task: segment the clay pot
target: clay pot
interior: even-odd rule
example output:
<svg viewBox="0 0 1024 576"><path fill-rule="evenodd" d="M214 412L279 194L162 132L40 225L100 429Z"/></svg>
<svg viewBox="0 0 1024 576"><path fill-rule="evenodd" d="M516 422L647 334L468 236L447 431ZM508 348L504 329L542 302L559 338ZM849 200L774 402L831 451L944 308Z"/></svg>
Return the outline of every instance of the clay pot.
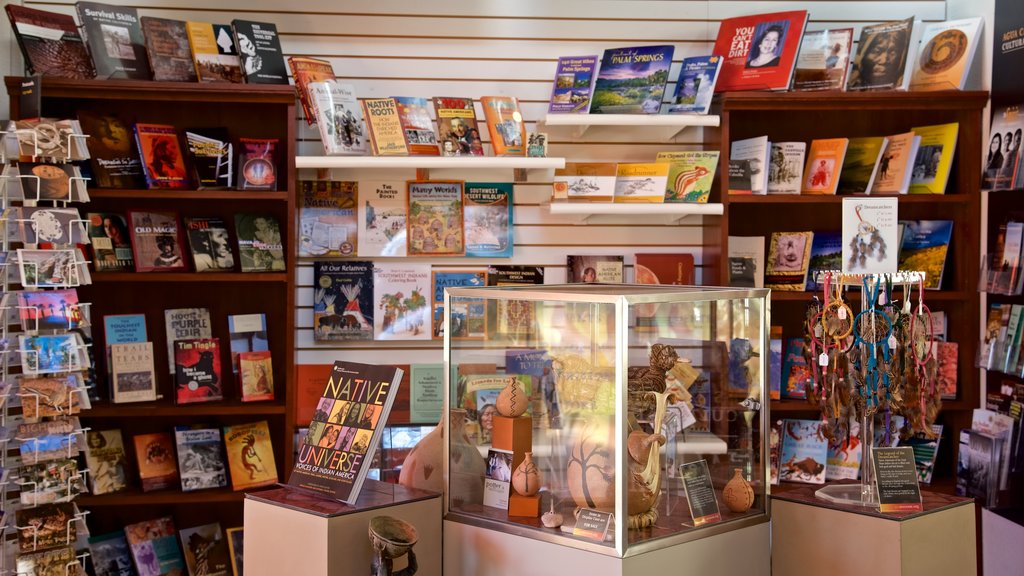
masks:
<svg viewBox="0 0 1024 576"><path fill-rule="evenodd" d="M527 411L529 404L529 399L525 391L520 384L519 379L515 377L509 377L509 381L499 394L496 403L496 407L499 413L503 416L511 418L515 418L522 415Z"/></svg>
<svg viewBox="0 0 1024 576"><path fill-rule="evenodd" d="M483 479L486 473L486 461L481 455L476 446L471 443L465 434L466 411L462 409L450 409L449 429L453 431L449 448L450 502L456 503L461 502L482 504L483 498Z"/></svg>
<svg viewBox="0 0 1024 576"><path fill-rule="evenodd" d="M567 482L570 493L577 506L608 511L614 510L615 500L615 491L614 426L609 418L595 417L580 428L574 441L567 469Z"/></svg>
<svg viewBox="0 0 1024 576"><path fill-rule="evenodd" d="M414 526L400 519L388 516L375 516L370 520L368 532L373 548L381 550L385 558L395 559L407 553L418 540L418 534Z"/></svg>
<svg viewBox="0 0 1024 576"><path fill-rule="evenodd" d="M736 468L733 478L727 483L723 491L722 498L727 507L732 511L737 513L741 513L750 509L754 501L754 492L751 486L742 475L740 468Z"/></svg>
<svg viewBox="0 0 1024 576"><path fill-rule="evenodd" d="M440 493L444 492L443 455L445 438L444 433L444 415L436 428L420 440L409 453L403 463L398 482L403 486Z"/></svg>
<svg viewBox="0 0 1024 576"><path fill-rule="evenodd" d="M540 490L540 481L539 472L532 458L532 452L526 452L523 460L513 473L512 478L512 485L516 492L523 496L533 496Z"/></svg>
<svg viewBox="0 0 1024 576"><path fill-rule="evenodd" d="M559 528L563 523L563 516L555 511L554 498L551 499L549 511L544 513L541 517L541 521L544 526L548 528Z"/></svg>

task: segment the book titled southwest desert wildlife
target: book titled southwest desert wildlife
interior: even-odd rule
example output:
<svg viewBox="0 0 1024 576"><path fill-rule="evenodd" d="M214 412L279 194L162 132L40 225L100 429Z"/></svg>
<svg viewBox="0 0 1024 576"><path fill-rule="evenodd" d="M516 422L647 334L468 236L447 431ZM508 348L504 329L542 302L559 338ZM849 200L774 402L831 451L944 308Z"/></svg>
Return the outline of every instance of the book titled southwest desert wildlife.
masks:
<svg viewBox="0 0 1024 576"><path fill-rule="evenodd" d="M351 256L356 254L358 245L356 214L357 183L353 181L315 180L303 180L299 182L301 203L299 209L300 231L299 256Z"/></svg>
<svg viewBox="0 0 1024 576"><path fill-rule="evenodd" d="M309 83L307 88L316 116L315 120L327 155L366 155L370 149L370 135L364 120L363 109L356 97L355 90L353 85L335 80L326 80Z"/></svg>
<svg viewBox="0 0 1024 576"><path fill-rule="evenodd" d="M597 59L596 55L588 56L559 57L556 69L556 74L549 107L549 113L588 113L591 103L591 98L596 77Z"/></svg>
<svg viewBox="0 0 1024 576"><path fill-rule="evenodd" d="M224 438L231 479L232 489L238 491L275 484L278 478L268 424L265 420L257 422L224 426Z"/></svg>
<svg viewBox="0 0 1024 576"><path fill-rule="evenodd" d="M884 155L887 141L884 137L861 137L857 138L850 138L839 178L837 194L867 194L871 191L881 160Z"/></svg>
<svg viewBox="0 0 1024 576"><path fill-rule="evenodd" d="M85 44L71 15L44 11L8 3L5 8L29 73L41 76L75 79L89 79L95 77L96 73Z"/></svg>
<svg viewBox="0 0 1024 576"><path fill-rule="evenodd" d="M790 11L737 17L722 20L712 53L723 56L724 60L716 88L717 92L744 90L786 90L790 85L794 66L807 19L807 11Z"/></svg>
<svg viewBox="0 0 1024 576"><path fill-rule="evenodd" d="M909 190L910 194L944 194L950 174L957 141L959 124L955 123L911 128L915 134L921 138L913 166Z"/></svg>
<svg viewBox="0 0 1024 576"><path fill-rule="evenodd" d="M507 258L513 255L513 183L492 182L478 183L466 182L464 194L464 219L466 250L466 257L488 257Z"/></svg>
<svg viewBox="0 0 1024 576"><path fill-rule="evenodd" d="M843 272L861 274L885 274L898 272L898 199L893 197L889 198L868 198L844 198L842 208Z"/></svg>
<svg viewBox="0 0 1024 576"><path fill-rule="evenodd" d="M401 257L406 255L407 190L405 181L397 180L386 181L372 180L359 182L358 186L359 190L357 211L358 233L358 256L363 257Z"/></svg>
<svg viewBox="0 0 1024 576"><path fill-rule="evenodd" d="M768 194L800 194L802 186L802 180L806 150L806 142L772 142L770 148L770 154L767 191Z"/></svg>
<svg viewBox="0 0 1024 576"><path fill-rule="evenodd" d="M144 16L140 19L150 66L153 74L153 80L163 81L196 82L198 78L196 73L185 22L176 20Z"/></svg>
<svg viewBox="0 0 1024 576"><path fill-rule="evenodd" d="M804 291L813 237L813 232L772 232L765 271L765 287L777 290L792 291Z"/></svg>
<svg viewBox="0 0 1024 576"><path fill-rule="evenodd" d="M231 27L230 25L188 21L185 26L189 37L196 69L200 82L222 82L239 83L243 82L243 77L239 57Z"/></svg>
<svg viewBox="0 0 1024 576"><path fill-rule="evenodd" d="M398 106L394 98L374 98L362 100L362 104L368 133L374 156L404 156L409 154L398 110Z"/></svg>
<svg viewBox="0 0 1024 576"><path fill-rule="evenodd" d="M721 56L716 55L691 57L683 59L681 69L676 83L675 92L666 110L669 114L707 114L714 93L718 75L724 60Z"/></svg>
<svg viewBox="0 0 1024 576"><path fill-rule="evenodd" d="M485 302L481 299L463 297L451 300L451 309L448 316L451 320L451 326L446 326L444 294L446 288L470 287L484 287L487 283L487 270L462 269L458 270L442 270L436 269L431 271L432 279L432 296L433 313L432 334L435 339L444 337L446 328L451 338L482 338L486 336Z"/></svg>
<svg viewBox="0 0 1024 576"><path fill-rule="evenodd" d="M341 341L372 340L375 309L373 305L374 283L372 261L316 261L314 267L313 333L315 341Z"/></svg>
<svg viewBox="0 0 1024 576"><path fill-rule="evenodd" d="M138 188L142 186L143 177L142 166L136 151L135 141L130 126L124 123L118 116L108 113L100 114L86 110L79 110L78 119L84 133L91 134L87 144L90 152L90 165L95 185L101 188Z"/></svg>
<svg viewBox="0 0 1024 576"><path fill-rule="evenodd" d="M863 27L847 85L847 90L881 90L906 89L910 82L911 68L908 64L912 62L916 54L921 28L920 22L911 17L905 20L888 22Z"/></svg>
<svg viewBox="0 0 1024 576"><path fill-rule="evenodd" d="M151 80L151 74L143 38L143 33L137 10L131 7L78 1L75 5L85 40L96 69L96 78L101 79L120 79Z"/></svg>
<svg viewBox="0 0 1024 576"><path fill-rule="evenodd" d="M807 154L806 167L804 168L802 194L835 194L838 186L841 171L849 142L848 138L814 139Z"/></svg>
<svg viewBox="0 0 1024 576"><path fill-rule="evenodd" d="M901 222L905 225L898 260L898 270L925 272L924 287L928 289L941 289L943 274L953 230L953 220L917 220Z"/></svg>
<svg viewBox="0 0 1024 576"><path fill-rule="evenodd" d="M501 96L483 96L480 100L485 115L494 155L499 156L526 156L526 132L518 101L515 97Z"/></svg>
<svg viewBox="0 0 1024 576"><path fill-rule="evenodd" d="M589 113L610 114L656 114L660 112L675 47L669 45L608 49L604 51Z"/></svg>
<svg viewBox="0 0 1024 576"><path fill-rule="evenodd" d="M716 151L683 151L681 152L659 152L656 157L656 162L666 162L670 164L666 182L664 201L670 203L676 202L695 203L707 203L715 179L720 153Z"/></svg>
<svg viewBox="0 0 1024 576"><path fill-rule="evenodd" d="M270 215L262 214L235 214L235 229L238 236L239 252L242 272L279 272L285 270L285 258L280 226L276 218Z"/></svg>
<svg viewBox="0 0 1024 576"><path fill-rule="evenodd" d="M276 26L271 23L249 21L236 19L232 21L242 72L248 84L288 84L288 76Z"/></svg>
<svg viewBox="0 0 1024 576"><path fill-rule="evenodd" d="M410 181L407 186L408 194L408 236L407 255L412 256L460 256L465 254L464 229L463 181L439 181Z"/></svg>
<svg viewBox="0 0 1024 576"><path fill-rule="evenodd" d="M396 366L381 366L338 361L334 365L316 412L323 419L314 419L301 443L295 466L288 481L289 485L321 494L352 504L356 501L399 389L404 371Z"/></svg>
<svg viewBox="0 0 1024 576"><path fill-rule="evenodd" d="M665 194L668 174L671 165L664 162L655 162L653 163L621 163L617 165L615 191L613 201L617 203L663 203Z"/></svg>
<svg viewBox="0 0 1024 576"><path fill-rule="evenodd" d="M819 429L822 424L819 420L788 420L783 420L780 454L780 480L814 484L823 484L825 480L826 465L828 448L826 439Z"/></svg>
<svg viewBox="0 0 1024 576"><path fill-rule="evenodd" d="M189 182L184 160L176 129L170 125L137 123L134 127L136 142L142 162L142 168L149 188L170 188L179 189L188 187Z"/></svg>
<svg viewBox="0 0 1024 576"><path fill-rule="evenodd" d="M911 90L963 90L981 37L984 20L980 17L964 19L930 23L924 26L921 38L921 48L917 58L909 86Z"/></svg>
<svg viewBox="0 0 1024 576"><path fill-rule="evenodd" d="M770 143L767 136L760 136L731 142L729 165L729 194L767 194L770 151Z"/></svg>
<svg viewBox="0 0 1024 576"><path fill-rule="evenodd" d="M411 155L438 156L440 153L436 134L434 130L430 114L431 103L428 99L420 97L393 97L398 107L398 113L409 153Z"/></svg>
<svg viewBox="0 0 1024 576"><path fill-rule="evenodd" d="M612 202L614 195L617 171L615 163L581 163L567 162L564 168L554 170L553 189L553 200L563 200L573 202Z"/></svg>
<svg viewBox="0 0 1024 576"><path fill-rule="evenodd" d="M463 156L467 155L484 156L484 151L477 123L474 105L472 98L444 97L434 97L433 101L438 127L438 134L443 156Z"/></svg>
<svg viewBox="0 0 1024 576"><path fill-rule="evenodd" d="M375 263L373 275L373 332L375 340L427 340L431 338L430 325L430 307L428 299L431 287L431 266L426 264Z"/></svg>
<svg viewBox="0 0 1024 576"><path fill-rule="evenodd" d="M130 234L136 272L160 272L181 271L186 269L183 253L185 244L177 212L159 211L151 211L145 212L129 211Z"/></svg>
<svg viewBox="0 0 1024 576"><path fill-rule="evenodd" d="M846 79L853 36L853 28L843 28L812 31L805 32L800 46L800 50L796 63L793 79L792 90L797 91L822 90L843 90L846 85Z"/></svg>
<svg viewBox="0 0 1024 576"><path fill-rule="evenodd" d="M308 87L310 83L336 79L331 65L329 61L313 58L290 56L287 61L293 77L296 89L307 125L311 126L316 122L315 105L310 96Z"/></svg>

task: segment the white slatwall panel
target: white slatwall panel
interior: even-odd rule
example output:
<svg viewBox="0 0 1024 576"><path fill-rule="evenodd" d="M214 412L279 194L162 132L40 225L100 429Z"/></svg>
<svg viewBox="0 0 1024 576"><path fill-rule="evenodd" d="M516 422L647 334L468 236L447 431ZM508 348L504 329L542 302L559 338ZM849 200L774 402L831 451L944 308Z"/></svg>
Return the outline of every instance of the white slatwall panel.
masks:
<svg viewBox="0 0 1024 576"><path fill-rule="evenodd" d="M556 60L561 55L600 54L605 48L635 44L671 43L676 50L671 77L677 75L681 58L709 53L722 18L775 10L806 9L811 13L810 29L850 26L856 28L879 21L914 16L926 21L945 20L946 0L719 1L713 0L650 1L524 0L517 2L484 2L468 0L437 0L415 4L405 0L308 0L288 5L275 0L216 0L208 6L186 0L149 0L135 4L143 15L224 22L237 18L274 22L280 31L285 54L314 56L331 60L339 77L350 80L361 97L405 95L479 97L485 95L513 95L519 98L530 130L545 112ZM574 218L550 216L544 204L550 193L551 172L530 172L528 181L515 187L515 257L506 263L544 266L548 283L564 282L566 254L626 254L626 280L632 280L633 253L689 251L696 254L700 281L701 219L686 219L676 225L660 225L629 218L592 225L579 224ZM345 346L317 344L312 339L312 260L303 260L298 264L297 323L298 363L305 364L327 363L346 358L370 362L440 362L438 342L371 342ZM700 148L702 137L700 130L687 130L668 143L627 133L600 132L575 141L565 133L551 131L550 154L578 161L646 161L659 151ZM487 181L509 181L512 174L496 171L433 171L432 177ZM322 154L318 133L299 118L299 154ZM375 172L337 172L336 178L413 178L413 171ZM429 259L437 267L471 267L487 265L482 259ZM73 0L23 2L42 9L73 13ZM0 64L16 72L21 64L6 26L2 40L13 54Z"/></svg>

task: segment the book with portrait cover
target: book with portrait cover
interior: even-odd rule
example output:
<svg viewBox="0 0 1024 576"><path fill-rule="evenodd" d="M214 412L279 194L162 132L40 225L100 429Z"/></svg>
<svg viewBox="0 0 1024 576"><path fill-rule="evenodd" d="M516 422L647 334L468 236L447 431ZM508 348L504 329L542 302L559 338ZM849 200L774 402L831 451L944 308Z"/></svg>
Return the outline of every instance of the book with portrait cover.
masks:
<svg viewBox="0 0 1024 576"><path fill-rule="evenodd" d="M84 39L96 69L96 78L101 80L116 79L151 80L151 74L143 38L143 33L137 10L131 7L79 1L75 5Z"/></svg>
<svg viewBox="0 0 1024 576"><path fill-rule="evenodd" d="M284 250L280 227L276 218L269 215L235 214L235 229L238 236L239 252L242 272L255 272L284 271L286 267Z"/></svg>
<svg viewBox="0 0 1024 576"><path fill-rule="evenodd" d="M837 194L869 194L873 186L888 141L883 137L860 137L858 138L850 138L840 174L837 189Z"/></svg>
<svg viewBox="0 0 1024 576"><path fill-rule="evenodd" d="M797 91L832 90L845 90L847 73L853 37L853 28L841 28L810 31L804 33L796 63L793 77L792 90Z"/></svg>
<svg viewBox="0 0 1024 576"><path fill-rule="evenodd" d="M357 254L361 257L402 257L406 255L407 247L406 223L407 219L407 197L406 182L401 180L391 180L387 181L371 180L358 183L359 194L357 212L359 246Z"/></svg>
<svg viewBox="0 0 1024 576"><path fill-rule="evenodd" d="M372 365L338 361L334 365L307 433L302 439L294 468L288 480L289 485L354 504L358 496L397 394L404 371L396 366Z"/></svg>
<svg viewBox="0 0 1024 576"><path fill-rule="evenodd" d="M1022 131L1024 131L1024 117L1021 113L1022 107L1020 103L993 107L991 118L990 141L983 175L982 190L1003 190L1014 189L1024 182L1021 173L1021 165L1024 160L1021 150Z"/></svg>
<svg viewBox="0 0 1024 576"><path fill-rule="evenodd" d="M483 156L484 151L479 132L473 100L469 98L445 97L434 97L433 101L438 127L438 134L443 156L464 156L468 155Z"/></svg>
<svg viewBox="0 0 1024 576"><path fill-rule="evenodd" d="M828 442L819 429L822 424L821 420L799 420L783 419L780 452L780 465L779 476L781 481L821 484L825 483Z"/></svg>
<svg viewBox="0 0 1024 576"><path fill-rule="evenodd" d="M89 162L95 185L100 188L121 188L136 189L143 185L143 172L132 131L129 126L116 115L108 113L101 114L86 110L79 110L77 116L83 132L90 135L86 142L90 153Z"/></svg>
<svg viewBox="0 0 1024 576"><path fill-rule="evenodd" d="M183 258L184 240L177 212L149 211L145 212L129 211L130 233L135 270L137 272L161 272L186 270L186 265Z"/></svg>
<svg viewBox="0 0 1024 576"><path fill-rule="evenodd" d="M228 315L228 323L233 373L238 374L240 369L239 360L239 353L269 351L266 316L262 313L255 313L251 314Z"/></svg>
<svg viewBox="0 0 1024 576"><path fill-rule="evenodd" d="M957 143L959 124L955 123L912 128L915 135L920 137L920 144L914 161L909 189L910 194L944 194L950 174Z"/></svg>
<svg viewBox="0 0 1024 576"><path fill-rule="evenodd" d="M168 361L168 373L175 374L175 350L174 343L179 340L188 340L212 338L212 332L209 308L182 308L180 309L165 309L165 332Z"/></svg>
<svg viewBox="0 0 1024 576"><path fill-rule="evenodd" d="M847 83L847 90L902 90L908 87L911 76L911 69L909 65L916 56L922 25L913 16L904 20L886 22L863 27Z"/></svg>
<svg viewBox="0 0 1024 576"><path fill-rule="evenodd" d="M104 576L135 576L135 572L132 558L125 534L122 530L95 536L88 537L89 550L91 554L90 559L97 574Z"/></svg>
<svg viewBox="0 0 1024 576"><path fill-rule="evenodd" d="M963 90L980 41L984 20L979 17L941 22L932 22L925 25L921 37L921 47L916 59L909 86L909 90Z"/></svg>
<svg viewBox="0 0 1024 576"><path fill-rule="evenodd" d="M228 464L230 472L232 489L238 491L264 486L277 484L278 476L268 424L266 420L257 422L224 426L223 430Z"/></svg>
<svg viewBox="0 0 1024 576"><path fill-rule="evenodd" d="M371 136L364 117L364 110L357 98L352 84L329 79L324 81L310 82L307 86L308 94L326 155L366 155L370 152Z"/></svg>
<svg viewBox="0 0 1024 576"><path fill-rule="evenodd" d="M299 220L300 228L299 256L354 256L358 249L358 231L356 209L358 183L354 181L320 180L301 180L299 184L300 192Z"/></svg>
<svg viewBox="0 0 1024 576"><path fill-rule="evenodd" d="M446 312L444 301L444 292L446 288L457 287L484 287L487 283L487 271L470 269L450 270L436 269L431 271L433 291L432 335L434 339L443 338L446 328L451 338L470 339L476 338L483 339L486 335L486 325L485 302L481 299L462 298L452 299L450 311L447 315L451 320L451 326L446 326Z"/></svg>
<svg viewBox="0 0 1024 576"><path fill-rule="evenodd" d="M863 452L860 435L860 422L855 418L848 418L847 423L828 445L826 476L827 481L846 479L857 480L860 476L861 457Z"/></svg>
<svg viewBox="0 0 1024 576"><path fill-rule="evenodd" d="M398 106L394 98L374 98L362 100L362 104L367 130L372 148L373 156L404 156L410 154L407 146L402 124L399 115Z"/></svg>
<svg viewBox="0 0 1024 576"><path fill-rule="evenodd" d="M803 184L801 192L805 194L835 194L837 189L849 141L847 138L833 138L831 139L817 139L812 141L808 150L806 163L803 175Z"/></svg>
<svg viewBox="0 0 1024 576"><path fill-rule="evenodd" d="M464 181L455 181L430 180L432 181L411 181L407 182L408 198L408 226L407 255L412 256L461 256L465 254L464 230Z"/></svg>
<svg viewBox="0 0 1024 576"><path fill-rule="evenodd" d="M660 112L675 47L668 45L657 45L608 49L604 51L595 86L590 110L591 114L656 114Z"/></svg>
<svg viewBox="0 0 1024 576"><path fill-rule="evenodd" d="M407 147L410 155L438 156L440 153L430 114L431 103L427 98L417 97L394 97L398 109L398 113Z"/></svg>
<svg viewBox="0 0 1024 576"><path fill-rule="evenodd" d="M900 222L905 225L898 258L898 270L920 271L925 273L924 288L936 290L941 288L943 275L952 235L954 224L952 220L917 220Z"/></svg>
<svg viewBox="0 0 1024 576"><path fill-rule="evenodd" d="M793 291L804 291L810 259L810 254L814 232L774 232L771 234L765 273L765 287L776 290Z"/></svg>
<svg viewBox="0 0 1024 576"><path fill-rule="evenodd" d="M464 209L466 250L466 257L485 257L508 258L513 255L513 184L493 182L480 183L466 182L464 195L465 205Z"/></svg>
<svg viewBox="0 0 1024 576"><path fill-rule="evenodd" d="M185 24L191 46L196 70L200 82L213 82L242 83L243 79L239 56L230 25L190 21Z"/></svg>
<svg viewBox="0 0 1024 576"><path fill-rule="evenodd" d="M806 11L801 10L736 17L722 20L713 50L714 54L723 56L724 60L715 92L747 90L786 90L789 86L808 15Z"/></svg>
<svg viewBox="0 0 1024 576"><path fill-rule="evenodd" d="M666 186L664 201L668 203L678 202L697 203L707 203L715 179L720 153L716 151L683 151L681 152L659 152L656 157L656 162L666 162L670 163Z"/></svg>
<svg viewBox="0 0 1024 576"><path fill-rule="evenodd" d="M193 179L198 189L207 189L230 188L234 185L234 147L230 140L226 128L209 128L185 132L186 149Z"/></svg>
<svg viewBox="0 0 1024 576"><path fill-rule="evenodd" d="M406 263L389 263L379 262L374 264L374 272L372 289L374 302L373 308L374 340L427 340L431 339L430 322L431 307L428 298L431 287L431 268L429 264Z"/></svg>
<svg viewBox="0 0 1024 576"><path fill-rule="evenodd" d="M920 145L921 137L912 132L902 133L885 137L886 143L884 152L880 158L877 172L871 190L871 194L906 194L911 181L913 165Z"/></svg>
<svg viewBox="0 0 1024 576"><path fill-rule="evenodd" d="M624 257L620 255L599 255L595 256L583 255L567 255L567 283L624 283Z"/></svg>
<svg viewBox="0 0 1024 576"><path fill-rule="evenodd" d="M710 107L720 69L724 60L719 55L690 57L683 59L673 98L665 111L671 114L683 113L688 114L707 114Z"/></svg>
<svg viewBox="0 0 1024 576"><path fill-rule="evenodd" d="M7 2L5 6L6 11L29 73L41 76L75 79L90 79L96 76L94 66L72 15L38 10Z"/></svg>
<svg viewBox="0 0 1024 576"><path fill-rule="evenodd" d="M223 400L223 381L219 338L198 339L176 340L174 344L175 378L176 391L175 398L177 404L185 404Z"/></svg>
<svg viewBox="0 0 1024 576"><path fill-rule="evenodd" d="M139 123L134 125L135 138L142 162L142 170L149 188L165 188L180 189L189 187L189 181L181 148L175 127L168 125Z"/></svg>
<svg viewBox="0 0 1024 576"><path fill-rule="evenodd" d="M220 217L185 217L184 222L193 263L194 272L214 272L234 269L234 258L231 248L231 239L226 225Z"/></svg>
<svg viewBox="0 0 1024 576"><path fill-rule="evenodd" d="M494 299L487 302L487 316L488 338L504 337L514 339L531 337L536 330L534 302L515 300ZM492 265L488 267L487 286L507 286L536 285L544 283L544 267L513 265Z"/></svg>
<svg viewBox="0 0 1024 576"><path fill-rule="evenodd" d="M196 73L185 21L143 16L141 22L149 62L153 75L153 80L159 81L197 82L198 78Z"/></svg>
<svg viewBox="0 0 1024 576"><path fill-rule="evenodd" d="M99 495L120 491L127 488L127 465L123 437L120 428L109 430L89 430L86 434L85 460L89 470L89 479L92 489L92 494Z"/></svg>
<svg viewBox="0 0 1024 576"><path fill-rule="evenodd" d="M175 456L174 442L170 433L166 432L137 435L133 437L136 460L138 464L142 490L146 492L168 488L174 485L178 479L178 471Z"/></svg>
<svg viewBox="0 0 1024 576"><path fill-rule="evenodd" d="M242 72L248 84L289 84L288 76L276 24L235 19L231 23L237 43Z"/></svg>
<svg viewBox="0 0 1024 576"><path fill-rule="evenodd" d="M244 190L276 190L278 185L277 170L277 150L279 143L279 139L249 138L238 138L238 188Z"/></svg>
<svg viewBox="0 0 1024 576"><path fill-rule="evenodd" d="M316 122L315 105L310 96L309 85L310 83L336 79L330 62L314 58L290 56L287 61L293 77L296 89L307 125L311 126Z"/></svg>
<svg viewBox="0 0 1024 576"><path fill-rule="evenodd" d="M231 576L231 571L228 544L219 522L182 529L179 534L189 575L197 576Z"/></svg>
<svg viewBox="0 0 1024 576"><path fill-rule="evenodd" d="M273 379L272 356L270 350L242 352L238 354L240 369L239 379L240 383L240 398L242 402L269 401L274 399Z"/></svg>
<svg viewBox="0 0 1024 576"><path fill-rule="evenodd" d="M517 98L508 96L484 96L480 98L489 132L494 156L526 156L526 133L525 126Z"/></svg>
<svg viewBox="0 0 1024 576"><path fill-rule="evenodd" d="M548 111L550 113L588 113L591 103L591 97L596 77L597 55L584 56L560 57L556 69L556 74Z"/></svg>
<svg viewBox="0 0 1024 576"><path fill-rule="evenodd" d="M126 538L140 576L183 576L186 572L186 565L179 550L176 528L172 518L168 516L127 525L123 528Z"/></svg>
<svg viewBox="0 0 1024 576"><path fill-rule="evenodd" d="M839 231L819 231L814 233L811 250L806 286L806 291L817 292L824 289L823 281L818 276L819 272L841 270L842 264L842 237Z"/></svg>
<svg viewBox="0 0 1024 576"><path fill-rule="evenodd" d="M374 288L374 264L370 261L315 261L314 269L313 333L315 341L347 341L372 340L374 335L373 327L376 309L373 304Z"/></svg>
<svg viewBox="0 0 1024 576"><path fill-rule="evenodd" d="M220 429L185 426L175 426L175 438L182 491L186 492L227 486L227 469L223 454L223 444Z"/></svg>

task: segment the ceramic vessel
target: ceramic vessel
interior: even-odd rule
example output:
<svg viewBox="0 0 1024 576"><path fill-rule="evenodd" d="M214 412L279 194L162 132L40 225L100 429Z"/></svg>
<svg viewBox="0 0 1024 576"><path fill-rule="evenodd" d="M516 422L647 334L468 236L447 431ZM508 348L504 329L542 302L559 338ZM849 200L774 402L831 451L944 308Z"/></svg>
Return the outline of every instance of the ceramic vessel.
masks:
<svg viewBox="0 0 1024 576"><path fill-rule="evenodd" d="M529 402L526 392L522 387L517 377L510 377L508 383L499 394L496 403L496 407L499 413L503 416L511 418L515 418L524 414L528 408Z"/></svg>
<svg viewBox="0 0 1024 576"><path fill-rule="evenodd" d="M368 532L373 548L381 550L385 558L397 558L408 552L418 540L418 534L414 526L400 519L388 516L375 516L370 521Z"/></svg>
<svg viewBox="0 0 1024 576"><path fill-rule="evenodd" d="M437 427L420 440L409 453L403 463L399 478L399 484L407 487L442 493L444 489L443 456L445 437L443 415L442 420L438 423Z"/></svg>
<svg viewBox="0 0 1024 576"><path fill-rule="evenodd" d="M541 521L544 526L548 528L559 528L563 523L563 516L555 511L554 499L552 498L549 511L544 513L541 517Z"/></svg>
<svg viewBox="0 0 1024 576"><path fill-rule="evenodd" d="M754 501L754 492L751 486L742 475L740 468L736 468L732 479L728 482L723 490L722 498L728 508L732 511L737 513L741 513L750 509Z"/></svg>
<svg viewBox="0 0 1024 576"><path fill-rule="evenodd" d="M607 511L613 510L615 505L615 489L614 428L610 418L596 417L583 424L577 432L567 468L567 482L570 494L578 507L591 508Z"/></svg>
<svg viewBox="0 0 1024 576"><path fill-rule="evenodd" d="M482 504L483 498L483 483L481 479L486 475L486 461L475 446L466 438L465 429L466 411L462 409L450 409L449 428L452 435L449 447L450 500L454 503L464 502L469 503Z"/></svg>
<svg viewBox="0 0 1024 576"><path fill-rule="evenodd" d="M533 496L539 491L540 485L539 471L532 457L532 452L526 452L523 460L513 473L512 478L512 485L516 492L523 496Z"/></svg>

